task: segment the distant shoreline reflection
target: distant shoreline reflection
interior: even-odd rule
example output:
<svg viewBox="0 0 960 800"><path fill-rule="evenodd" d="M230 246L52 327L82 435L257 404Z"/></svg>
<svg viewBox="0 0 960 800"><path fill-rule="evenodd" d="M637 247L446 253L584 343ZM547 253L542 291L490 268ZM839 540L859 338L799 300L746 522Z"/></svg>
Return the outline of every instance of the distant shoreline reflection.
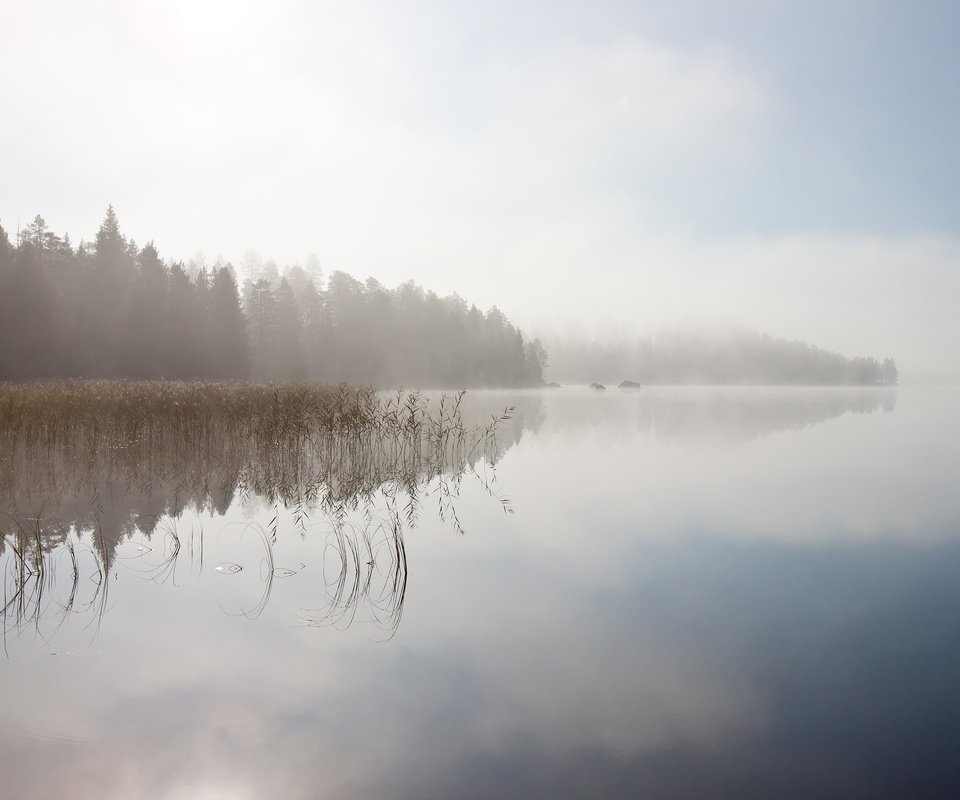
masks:
<svg viewBox="0 0 960 800"><path fill-rule="evenodd" d="M277 580L296 576L308 565L275 561L277 536L322 537L322 565L313 564L313 590L324 597L296 613L303 624L348 626L361 611L390 637L400 624L408 579L404 531L416 526L428 498L442 521L462 533L456 505L465 477L474 481L508 512L513 510L495 485L497 462L527 433L537 433L547 426L574 433L628 421L662 440L717 437L738 441L811 426L847 413L893 412L896 393L880 390L807 390L799 393L762 389L689 394L657 391L598 398L573 389L545 414L543 393L518 393L507 407L493 403L493 393L428 397L417 393L368 396L362 402L381 403L365 425L355 429L262 427L232 424L209 415L189 426L158 418L133 427L120 415L84 416L52 425L25 417L0 427L0 574L3 578L3 644L27 630L49 642L64 626L80 624L96 633L109 606L110 581L120 562L142 580L166 583L212 571L244 581L250 596L223 610L256 619L265 609ZM246 560L205 563L205 537L229 535L245 540ZM226 522L230 508L246 509L249 520ZM205 529L203 517L224 519L222 530ZM270 509L269 522L254 518L262 509Z"/></svg>

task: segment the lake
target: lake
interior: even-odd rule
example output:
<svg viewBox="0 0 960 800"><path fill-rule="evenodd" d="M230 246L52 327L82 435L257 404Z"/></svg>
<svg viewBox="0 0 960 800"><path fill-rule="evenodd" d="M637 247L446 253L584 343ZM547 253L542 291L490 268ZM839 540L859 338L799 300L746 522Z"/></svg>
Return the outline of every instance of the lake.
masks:
<svg viewBox="0 0 960 800"><path fill-rule="evenodd" d="M4 605L0 684L0 795L21 798L418 798L957 797L960 788L960 392L926 389L645 388L634 392L566 388L539 392L470 392L463 413L484 421L513 406L495 438L441 469L392 472L374 459L285 464L282 456L244 452L240 467L219 443L202 458L173 444L149 454L59 457L52 449L5 456L0 492ZM301 492L305 472L323 475L323 484Z"/></svg>

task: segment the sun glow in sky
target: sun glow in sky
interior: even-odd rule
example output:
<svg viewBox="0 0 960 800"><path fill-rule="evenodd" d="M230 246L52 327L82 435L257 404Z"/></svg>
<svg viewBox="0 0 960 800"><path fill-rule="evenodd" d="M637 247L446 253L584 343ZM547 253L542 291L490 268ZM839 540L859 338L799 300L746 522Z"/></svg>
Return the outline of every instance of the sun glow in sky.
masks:
<svg viewBox="0 0 960 800"><path fill-rule="evenodd" d="M947 2L655 2L529 3L101 2L6 4L1 32L0 222L9 232L38 213L75 241L92 237L108 203L116 205L125 232L141 243L153 238L165 258L187 259L199 252L239 263L250 247L284 265L316 253L322 265L394 285L411 277L440 293L456 291L484 308L495 303L529 330L638 328L690 318L729 321L856 354L895 357L906 380L949 379L960 334L955 305L960 293L960 111L956 39L960 10Z"/></svg>

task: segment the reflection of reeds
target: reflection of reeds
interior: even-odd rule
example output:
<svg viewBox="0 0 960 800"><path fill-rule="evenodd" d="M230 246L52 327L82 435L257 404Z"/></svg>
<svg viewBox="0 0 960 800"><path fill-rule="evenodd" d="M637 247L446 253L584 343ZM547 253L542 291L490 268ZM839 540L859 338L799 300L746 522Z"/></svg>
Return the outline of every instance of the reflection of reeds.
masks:
<svg viewBox="0 0 960 800"><path fill-rule="evenodd" d="M331 579L326 573L323 577L324 601L318 606L303 610L301 617L305 624L317 626L349 627L361 606L367 608L375 623L392 637L400 623L407 586L407 564L402 521L395 504L388 501L386 516L370 515L365 517L362 524L340 521L329 524L326 531L324 567L329 566L332 554L338 564Z"/></svg>
<svg viewBox="0 0 960 800"><path fill-rule="evenodd" d="M86 627L94 626L97 631L106 609L109 584L102 560L94 549L82 543L70 533L59 546L49 550L43 547L39 537L40 523L38 518L34 532L18 526L18 532L7 540L9 555L0 559L3 578L3 605L0 611L4 649L7 653L8 631L33 630L40 641L47 642L74 617L86 618ZM81 564L81 557L92 553L93 565ZM84 585L93 585L92 596L84 599Z"/></svg>
<svg viewBox="0 0 960 800"><path fill-rule="evenodd" d="M430 414L426 401L417 393L385 395L368 388L154 383L66 383L0 387L0 451L7 456L0 464L0 508L30 510L46 500L80 496L100 500L101 493L120 484L127 495L159 496L174 513L190 503L223 511L237 492L255 494L288 507L299 507L302 522L311 508L356 504L389 482L410 490L439 475L455 473L483 458L496 459L496 427L509 413L468 429L459 413L462 394L441 399L439 413Z"/></svg>
<svg viewBox="0 0 960 800"><path fill-rule="evenodd" d="M479 425L466 425L461 410L464 393L441 397L435 409L417 392L384 394L368 389L339 386L190 383L60 382L0 386L0 510L0 558L4 567L4 630L32 624L40 635L40 622L56 614L58 627L80 609L93 611L93 623L98 626L106 605L108 578L119 541L137 529L153 537L150 558L137 562L141 577L156 581L177 580L177 569L185 554L202 570L202 531L181 531L177 520L187 507L223 513L234 500L256 496L275 506L274 518L260 532L266 548L263 596L244 614L257 617L266 605L277 569L271 562L281 508L290 514L294 530L304 536L321 525L329 529L328 554L337 558L336 578L324 588L324 601L304 617L313 624L348 624L362 604L391 632L399 622L407 580L403 528L415 525L424 495L437 493L441 518L463 531L454 506L463 473L497 461L497 425L510 418L511 408ZM95 554L94 599L79 604L80 550ZM62 563L69 566L68 590L54 603L45 598ZM386 497L386 517L372 508ZM348 518L354 512L364 512L362 524Z"/></svg>

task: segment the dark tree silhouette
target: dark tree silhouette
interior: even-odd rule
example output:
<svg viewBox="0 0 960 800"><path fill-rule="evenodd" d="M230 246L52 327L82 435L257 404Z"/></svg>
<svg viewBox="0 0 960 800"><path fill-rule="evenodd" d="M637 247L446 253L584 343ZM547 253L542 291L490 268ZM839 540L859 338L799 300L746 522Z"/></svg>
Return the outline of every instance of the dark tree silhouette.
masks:
<svg viewBox="0 0 960 800"><path fill-rule="evenodd" d="M276 325L277 319L275 298L268 281L262 278L255 283L246 285L244 295L244 306L249 321L250 341L253 374L258 377L268 379L276 378L273 361L276 351L277 334Z"/></svg>
<svg viewBox="0 0 960 800"><path fill-rule="evenodd" d="M247 339L246 320L241 309L238 289L233 275L227 267L221 267L214 277L210 291L209 369L208 376L219 378L246 378L249 373L249 349Z"/></svg>
<svg viewBox="0 0 960 800"><path fill-rule="evenodd" d="M0 380L52 377L209 378L251 378L264 381L303 380L414 387L542 386L548 353L540 340L527 340L496 306L485 313L456 295L441 297L409 281L391 290L372 278L363 282L341 271L331 272L325 286L317 258L280 270L276 263L249 252L244 261L246 279L241 293L230 263L208 271L201 256L188 264L164 263L152 241L141 249L122 234L117 214L110 205L92 244L71 245L69 237L56 236L39 214L21 232L14 246L0 227ZM613 345L560 340L550 345L552 376L563 381L634 380L646 383L784 383L892 385L898 380L893 360L850 359L803 344L747 332L722 342L676 330Z"/></svg>
<svg viewBox="0 0 960 800"><path fill-rule="evenodd" d="M168 312L167 305L169 301L169 274L151 241L140 251L137 261L137 270L127 311L125 329L128 338L123 372L127 377L140 378L157 377L159 368L162 363L166 316Z"/></svg>
<svg viewBox="0 0 960 800"><path fill-rule="evenodd" d="M290 285L285 277L280 282L276 295L275 351L273 361L276 377L282 380L295 380L303 377L305 368L301 336L302 326L298 305Z"/></svg>

